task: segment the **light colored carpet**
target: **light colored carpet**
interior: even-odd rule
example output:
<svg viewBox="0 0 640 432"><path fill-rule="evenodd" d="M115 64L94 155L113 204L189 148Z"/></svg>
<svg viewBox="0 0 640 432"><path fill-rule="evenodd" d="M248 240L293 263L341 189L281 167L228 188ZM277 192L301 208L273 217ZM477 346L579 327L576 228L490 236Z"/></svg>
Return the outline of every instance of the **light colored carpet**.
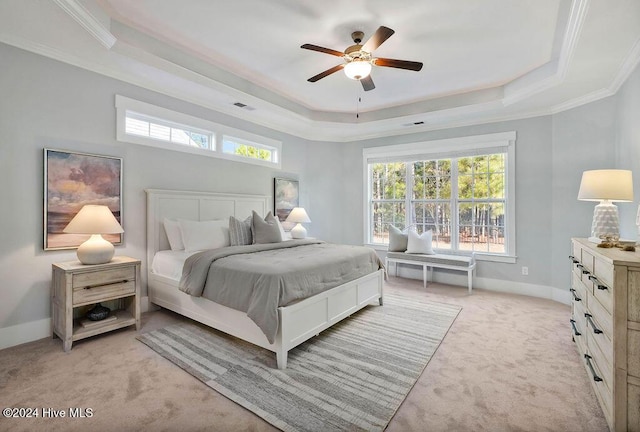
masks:
<svg viewBox="0 0 640 432"><path fill-rule="evenodd" d="M342 431L380 431L384 429L422 372L459 312L461 307L446 304L404 299L401 295L386 295L384 306L369 306L290 351L287 370L275 369L275 355L268 351L193 323L178 324L140 335L138 339L220 393L243 406L284 431L315 431L319 432Z"/></svg>
<svg viewBox="0 0 640 432"><path fill-rule="evenodd" d="M434 301L461 306L462 310L435 354L387 427L388 432L427 431L486 431L505 432L509 431L606 432L608 428L570 334L570 307L549 300L477 290L468 296L466 288L432 284L423 290L422 282L391 277L385 285L385 292L399 294L409 299ZM64 354L60 339L44 339L0 351L0 407L52 407L60 410L75 407L92 407L95 413L91 419L0 419L0 431L34 431L104 432L113 431L181 431L278 431L275 427L249 411L221 395L136 340L137 332L129 328L74 343L72 351ZM188 320L165 310L143 314L143 333Z"/></svg>

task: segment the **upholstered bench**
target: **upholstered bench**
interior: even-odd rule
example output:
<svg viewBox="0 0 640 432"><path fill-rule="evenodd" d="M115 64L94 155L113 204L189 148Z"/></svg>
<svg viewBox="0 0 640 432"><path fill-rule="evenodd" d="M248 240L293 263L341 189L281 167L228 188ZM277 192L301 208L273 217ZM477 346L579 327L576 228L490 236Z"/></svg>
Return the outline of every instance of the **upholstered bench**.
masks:
<svg viewBox="0 0 640 432"><path fill-rule="evenodd" d="M468 276L468 289L470 294L472 291L472 283L473 273L476 266L475 255L467 256L440 254L422 254L399 252L387 252L387 256L385 261L387 269L390 269L389 264L394 262L395 270L395 276L397 276L397 263L405 264L420 265L423 267L423 282L425 289L427 284L429 268L438 268L462 271L466 271Z"/></svg>

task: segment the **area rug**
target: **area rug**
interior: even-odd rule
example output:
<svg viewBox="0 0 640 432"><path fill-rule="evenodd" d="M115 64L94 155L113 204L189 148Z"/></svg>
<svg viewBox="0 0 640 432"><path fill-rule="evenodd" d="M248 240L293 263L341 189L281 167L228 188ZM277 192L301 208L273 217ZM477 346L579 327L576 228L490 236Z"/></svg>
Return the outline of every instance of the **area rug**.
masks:
<svg viewBox="0 0 640 432"><path fill-rule="evenodd" d="M439 346L461 309L455 306L406 298L395 295L385 295L384 306L370 305L289 352L287 370L276 370L275 354L194 322L177 324L140 335L138 339L166 358L223 395L249 410L283 431L381 431L385 428Z"/></svg>

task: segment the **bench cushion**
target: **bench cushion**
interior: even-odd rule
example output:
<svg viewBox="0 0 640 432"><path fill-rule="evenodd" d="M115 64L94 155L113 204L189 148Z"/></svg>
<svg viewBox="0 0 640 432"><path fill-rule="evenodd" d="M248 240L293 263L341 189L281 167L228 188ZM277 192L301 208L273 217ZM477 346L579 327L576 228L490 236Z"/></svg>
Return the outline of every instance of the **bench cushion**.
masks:
<svg viewBox="0 0 640 432"><path fill-rule="evenodd" d="M471 266L474 262L473 257L441 254L430 255L420 254L415 254L396 252L387 252L387 258L392 259L410 260L422 263L430 263L462 267L467 268Z"/></svg>

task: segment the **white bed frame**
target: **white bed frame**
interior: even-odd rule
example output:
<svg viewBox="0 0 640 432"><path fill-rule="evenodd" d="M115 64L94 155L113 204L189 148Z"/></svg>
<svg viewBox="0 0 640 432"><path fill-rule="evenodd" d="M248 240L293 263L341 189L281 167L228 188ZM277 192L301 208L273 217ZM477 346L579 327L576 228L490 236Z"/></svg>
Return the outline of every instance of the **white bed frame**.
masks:
<svg viewBox="0 0 640 432"><path fill-rule="evenodd" d="M288 306L278 308L279 324L275 342L271 344L257 325L243 312L226 307L201 297L194 297L178 290L178 281L151 272L151 264L157 251L170 249L163 225L164 218L199 220L228 219L231 215L243 221L254 210L264 217L271 201L269 196L147 189L147 258L148 294L150 302L276 353L277 368L286 369L288 351L376 300L383 305L383 269Z"/></svg>

